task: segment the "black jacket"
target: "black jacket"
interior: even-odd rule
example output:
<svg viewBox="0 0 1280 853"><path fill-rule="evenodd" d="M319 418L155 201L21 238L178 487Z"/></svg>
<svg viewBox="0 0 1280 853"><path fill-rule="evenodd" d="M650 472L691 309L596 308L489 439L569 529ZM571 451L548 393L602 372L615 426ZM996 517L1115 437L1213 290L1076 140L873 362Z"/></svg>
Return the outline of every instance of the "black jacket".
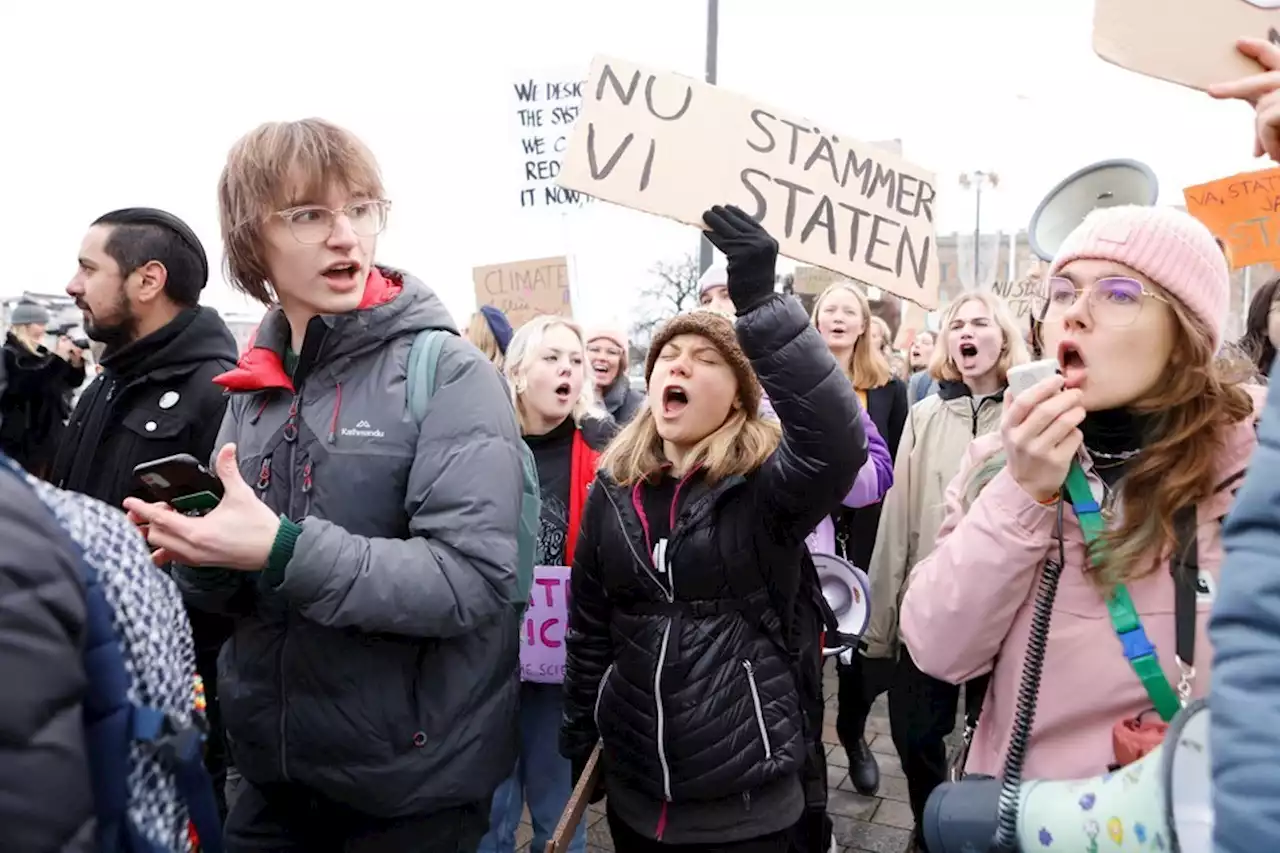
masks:
<svg viewBox="0 0 1280 853"><path fill-rule="evenodd" d="M8 472L0 471L0 624L0 684L4 685L0 709L0 824L0 849L38 853L86 853L94 849L93 824L94 807L82 711L87 682L80 651L86 636L86 603L76 555L52 516L34 493Z"/></svg>
<svg viewBox="0 0 1280 853"><path fill-rule="evenodd" d="M89 495L115 507L127 497L134 494L133 468L140 463L183 452L207 462L225 409L226 399L222 389L212 383L213 377L234 367L237 355L235 338L214 310L202 307L186 310L162 329L129 345L105 352L100 377L84 391L67 427L49 478L54 485Z"/></svg>
<svg viewBox="0 0 1280 853"><path fill-rule="evenodd" d="M807 534L848 491L867 454L856 395L797 301L779 295L737 320L737 334L784 428L781 445L758 470L710 485L697 474L677 488L666 482L674 520L662 569L654 564L651 530L667 526L650 508L657 486L620 487L602 472L589 496L572 575L572 607L566 639L565 715L561 738L561 753L580 764L603 736L609 790L617 784L657 801L691 805L732 797L748 803L752 792L798 775L803 761L801 709L789 659L781 647L778 611L795 597Z"/></svg>
<svg viewBox="0 0 1280 853"><path fill-rule="evenodd" d="M841 555L857 566L865 570L871 563L883 503L876 503L869 506L854 509L841 507L836 520L837 537L841 544ZM867 408L868 414L883 438L891 455L895 459L910 407L907 397L907 384L894 377L887 384L867 391Z"/></svg>
<svg viewBox="0 0 1280 853"><path fill-rule="evenodd" d="M64 423L69 413L68 395L84 381L84 366L76 367L45 348L34 354L9 332L3 346L3 372L7 377L7 388L0 388L0 450L38 476L46 477L61 437Z"/></svg>

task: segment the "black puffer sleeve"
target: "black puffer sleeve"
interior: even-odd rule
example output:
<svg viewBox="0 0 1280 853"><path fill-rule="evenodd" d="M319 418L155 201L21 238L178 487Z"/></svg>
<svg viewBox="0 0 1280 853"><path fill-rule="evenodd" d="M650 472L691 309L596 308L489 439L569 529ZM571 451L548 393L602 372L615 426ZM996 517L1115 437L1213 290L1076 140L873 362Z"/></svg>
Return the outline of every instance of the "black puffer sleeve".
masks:
<svg viewBox="0 0 1280 853"><path fill-rule="evenodd" d="M757 477L757 495L773 527L803 538L845 498L867 456L867 440L862 424L859 402L852 386L796 298L776 294L736 320L737 335L781 423L783 434L781 446L765 463Z"/></svg>
<svg viewBox="0 0 1280 853"><path fill-rule="evenodd" d="M571 605L565 637L566 661L563 683L563 720L560 735L560 753L572 761L586 761L599 738L594 716L595 702L601 680L614 657L610 631L610 603L603 585L602 570L599 558L602 529L601 517L607 509L602 504L608 500L599 481L592 485L584 510L584 515L571 573Z"/></svg>
<svg viewBox="0 0 1280 853"><path fill-rule="evenodd" d="M93 805L81 707L87 683L81 658L87 608L76 561L48 512L33 494L9 472L0 471L0 616L0 676L4 697L0 704L0 822L1 848L41 853L91 850Z"/></svg>

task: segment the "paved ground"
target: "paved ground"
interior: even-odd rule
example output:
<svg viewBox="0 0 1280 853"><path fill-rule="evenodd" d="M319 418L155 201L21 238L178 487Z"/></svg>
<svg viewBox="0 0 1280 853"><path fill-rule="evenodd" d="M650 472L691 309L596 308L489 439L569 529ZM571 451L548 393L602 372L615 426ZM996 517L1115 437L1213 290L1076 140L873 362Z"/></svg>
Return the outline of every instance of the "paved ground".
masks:
<svg viewBox="0 0 1280 853"><path fill-rule="evenodd" d="M865 797L856 793L848 780L847 760L835 734L835 706L836 688L834 670L829 667L825 694L828 698L824 740L828 746L829 808L835 827L836 841L841 853L906 853L913 825L904 777L889 735L889 727L884 696L880 698L868 722L868 736L871 748L877 755L881 772L881 784L877 797ZM612 853L613 847L601 804L592 807L584 819L588 821L588 853ZM532 834L527 813L517 835L517 848L520 853L542 853L529 850Z"/></svg>

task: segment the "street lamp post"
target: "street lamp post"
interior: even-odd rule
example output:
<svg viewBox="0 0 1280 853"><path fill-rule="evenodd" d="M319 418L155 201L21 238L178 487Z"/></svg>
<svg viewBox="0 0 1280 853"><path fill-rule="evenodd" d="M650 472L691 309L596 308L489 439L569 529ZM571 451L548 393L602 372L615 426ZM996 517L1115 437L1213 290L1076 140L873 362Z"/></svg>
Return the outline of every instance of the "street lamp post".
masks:
<svg viewBox="0 0 1280 853"><path fill-rule="evenodd" d="M966 189L973 188L975 192L975 216L973 258L973 279L974 289L978 288L980 276L979 271L981 228L981 205L983 185L989 183L993 189L997 187L999 182L999 177L995 172L977 171L962 174L959 181L961 186Z"/></svg>
<svg viewBox="0 0 1280 853"><path fill-rule="evenodd" d="M707 32L705 79L708 84L715 84L717 80L718 22L718 0L707 0ZM705 236L700 236L699 270L703 274L712 264L712 246Z"/></svg>

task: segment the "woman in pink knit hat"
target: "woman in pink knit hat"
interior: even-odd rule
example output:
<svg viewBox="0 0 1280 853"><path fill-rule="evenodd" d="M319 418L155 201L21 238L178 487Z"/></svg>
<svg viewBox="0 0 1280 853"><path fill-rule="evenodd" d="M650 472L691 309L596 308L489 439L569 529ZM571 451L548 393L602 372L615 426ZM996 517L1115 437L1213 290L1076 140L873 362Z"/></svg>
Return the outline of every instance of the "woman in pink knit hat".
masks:
<svg viewBox="0 0 1280 853"><path fill-rule="evenodd" d="M901 608L901 634L923 672L957 684L989 671L992 676L965 768L968 773L1006 775L1009 753L1024 753L1023 779L1091 777L1134 758L1133 720L1167 720L1183 700L1207 693L1212 652L1205 630L1223 556L1219 529L1255 445L1250 397L1230 382L1216 360L1226 318L1229 286L1224 257L1204 225L1175 208L1123 206L1096 210L1068 237L1047 274L1038 308L1045 357L1056 357L1061 371L1008 399L999 432L975 440L946 495L946 516L934 551L915 566ZM1026 665L1041 642L1045 651L1033 726L1018 699Z"/></svg>
<svg viewBox="0 0 1280 853"><path fill-rule="evenodd" d="M629 339L621 328L601 327L589 331L587 335L587 355L598 398L602 401L604 407L619 426L625 426L639 411L645 400L645 394L632 386L628 373L629 365Z"/></svg>

